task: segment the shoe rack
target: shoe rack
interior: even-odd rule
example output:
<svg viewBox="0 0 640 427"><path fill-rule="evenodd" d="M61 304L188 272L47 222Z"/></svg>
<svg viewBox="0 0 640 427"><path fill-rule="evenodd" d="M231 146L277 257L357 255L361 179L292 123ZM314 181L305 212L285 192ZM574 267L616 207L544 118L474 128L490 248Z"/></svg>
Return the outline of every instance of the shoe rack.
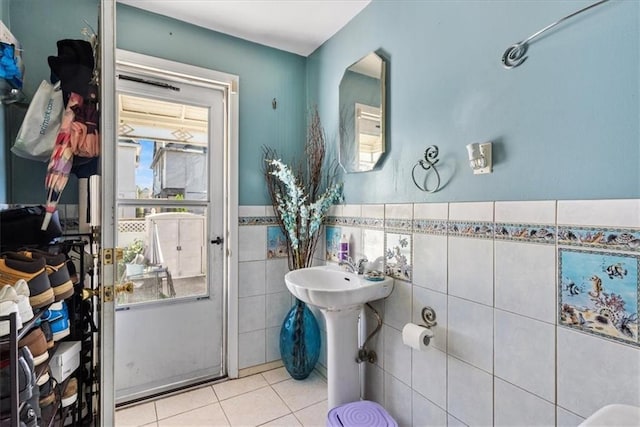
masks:
<svg viewBox="0 0 640 427"><path fill-rule="evenodd" d="M77 280L74 284L74 294L65 300L69 316L70 334L61 341L79 341L81 345L79 366L59 387L61 393L70 378L75 377L78 383L77 398L76 402L62 409L58 401L54 410L44 419L44 412L40 427L63 426L88 426L94 423L97 392L96 357L95 345L98 331L95 320L95 305L92 296L95 289L95 262L88 266L85 254L94 262L93 242L91 234L68 234L62 236L62 240L54 245L67 254L72 252L80 256L70 258L77 267ZM20 413L25 403L19 401L19 386L18 343L31 329L40 317L51 306L48 305L34 312L34 317L23 324L22 328L18 330L17 313L12 313L8 316L0 316L0 321L10 321L10 334L0 339L0 350L9 349L10 377L10 411L9 426L20 427ZM46 372L49 362L35 366L35 382ZM49 351L51 360L57 349L58 341ZM5 425L7 414L2 413L0 424Z"/></svg>

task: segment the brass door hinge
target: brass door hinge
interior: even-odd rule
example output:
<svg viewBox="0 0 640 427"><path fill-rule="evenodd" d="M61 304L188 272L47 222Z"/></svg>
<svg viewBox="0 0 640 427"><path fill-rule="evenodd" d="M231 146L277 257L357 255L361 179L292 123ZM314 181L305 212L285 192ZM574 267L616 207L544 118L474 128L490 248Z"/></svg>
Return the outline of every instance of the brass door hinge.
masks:
<svg viewBox="0 0 640 427"><path fill-rule="evenodd" d="M123 259L123 248L102 248L102 265L112 265L117 262Z"/></svg>

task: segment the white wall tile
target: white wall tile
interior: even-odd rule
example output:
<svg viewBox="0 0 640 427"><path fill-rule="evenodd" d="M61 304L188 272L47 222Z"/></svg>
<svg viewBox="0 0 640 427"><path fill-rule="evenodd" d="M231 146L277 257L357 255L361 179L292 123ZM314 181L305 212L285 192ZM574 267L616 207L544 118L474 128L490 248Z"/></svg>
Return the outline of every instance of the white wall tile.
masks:
<svg viewBox="0 0 640 427"><path fill-rule="evenodd" d="M360 217L362 212L362 208L361 205L357 204L347 204L343 206L343 210L342 215L345 217Z"/></svg>
<svg viewBox="0 0 640 427"><path fill-rule="evenodd" d="M362 207L362 217L371 218L384 219L384 204L363 204Z"/></svg>
<svg viewBox="0 0 640 427"><path fill-rule="evenodd" d="M494 282L493 271L493 248L494 242L490 240L449 236L448 241L448 294L464 298L487 305L493 306L493 286Z"/></svg>
<svg viewBox="0 0 640 427"><path fill-rule="evenodd" d="M412 349L412 369L411 384L413 389L434 403L443 408L446 408L447 388L447 354L433 347L429 347L423 351Z"/></svg>
<svg viewBox="0 0 640 427"><path fill-rule="evenodd" d="M448 203L419 203L414 205L414 211L413 218L416 219L441 220L448 220Z"/></svg>
<svg viewBox="0 0 640 427"><path fill-rule="evenodd" d="M556 313L556 246L500 241L495 241L495 307L535 318L550 323L555 323Z"/></svg>
<svg viewBox="0 0 640 427"><path fill-rule="evenodd" d="M266 205L240 205L238 208L238 217L262 217L266 215Z"/></svg>
<svg viewBox="0 0 640 427"><path fill-rule="evenodd" d="M379 259L385 255L384 231L381 229L362 229L362 250L363 254L369 261L367 268L376 269L380 271L384 271L384 259ZM378 261L377 266L372 264L377 261Z"/></svg>
<svg viewBox="0 0 640 427"><path fill-rule="evenodd" d="M248 262L243 262L239 263L238 274L239 275L238 282L238 294L240 298L250 296L261 295L265 293L265 261L252 261Z"/></svg>
<svg viewBox="0 0 640 427"><path fill-rule="evenodd" d="M437 324L432 329L434 336L430 344L432 346L446 352L447 348L447 303L447 295L414 286L413 289L413 297L412 322L416 324L424 324L422 317L422 309L426 307L430 307L435 311Z"/></svg>
<svg viewBox="0 0 640 427"><path fill-rule="evenodd" d="M364 388L364 399L374 401L384 406L384 371L379 366L367 363L365 367Z"/></svg>
<svg viewBox="0 0 640 427"><path fill-rule="evenodd" d="M333 205L329 208L328 215L328 216L341 217L342 215L343 209L343 205L339 204L335 205Z"/></svg>
<svg viewBox="0 0 640 427"><path fill-rule="evenodd" d="M414 391L412 394L412 426L431 426L436 427L441 426L443 427L447 425L447 415L445 411Z"/></svg>
<svg viewBox="0 0 640 427"><path fill-rule="evenodd" d="M266 363L277 360L281 360L280 348L279 347L280 327L266 328Z"/></svg>
<svg viewBox="0 0 640 427"><path fill-rule="evenodd" d="M411 420L412 412L411 408L412 402L412 392L410 387L388 374L386 374L384 380L384 387L385 403L383 405L388 412L396 421L400 426L407 426L411 425Z"/></svg>
<svg viewBox="0 0 640 427"><path fill-rule="evenodd" d="M413 240L414 247L413 260L413 283L416 285L442 292L447 292L447 236L441 236L413 233Z"/></svg>
<svg viewBox="0 0 640 427"><path fill-rule="evenodd" d="M615 403L628 404L640 407L640 349L624 345L593 336L558 327L557 332L558 347L557 352L557 388L558 392L557 404L576 414L586 418L605 405Z"/></svg>
<svg viewBox="0 0 640 427"><path fill-rule="evenodd" d="M555 326L553 325L499 310L495 310L495 361L494 365L495 375L545 399L551 402L555 402Z"/></svg>
<svg viewBox="0 0 640 427"><path fill-rule="evenodd" d="M287 291L286 285L284 277L289 270L288 266L288 262L286 258L274 259L266 261L266 293L275 293Z"/></svg>
<svg viewBox="0 0 640 427"><path fill-rule="evenodd" d="M385 204L385 219L413 219L413 204Z"/></svg>
<svg viewBox="0 0 640 427"><path fill-rule="evenodd" d="M455 358L448 356L448 412L466 424L472 426L489 426L493 424L493 377L489 374Z"/></svg>
<svg viewBox="0 0 640 427"><path fill-rule="evenodd" d="M555 425L555 405L508 383L496 378L495 381L495 415L494 426L514 427L519 426L525 427L534 426L547 426L551 427Z"/></svg>
<svg viewBox="0 0 640 427"><path fill-rule="evenodd" d="M384 335L381 330L370 338L370 339L367 343L367 348L376 352L377 356L376 365L383 367L384 359ZM364 313L365 313L364 318L365 324L363 325L364 329L364 333L360 339L360 343L363 343L366 338L376 329L378 322L375 316L369 308L365 306ZM381 317L384 319L384 313L376 308L374 307Z"/></svg>
<svg viewBox="0 0 640 427"><path fill-rule="evenodd" d="M494 218L494 202L467 202L463 203L449 203L449 221L469 221L492 222Z"/></svg>
<svg viewBox="0 0 640 427"><path fill-rule="evenodd" d="M556 413L557 419L556 424L557 422L557 427L577 427L583 422L585 418L581 417L566 410L558 406Z"/></svg>
<svg viewBox="0 0 640 427"><path fill-rule="evenodd" d="M385 315L383 319L384 323L393 327L401 331L405 324L411 322L412 315L411 310L412 305L411 300L411 284L400 280L394 280L394 287L392 293L384 301L384 309Z"/></svg>
<svg viewBox="0 0 640 427"><path fill-rule="evenodd" d="M239 333L238 350L238 367L241 369L265 363L266 362L265 355L266 351L265 342L265 329L246 333Z"/></svg>
<svg viewBox="0 0 640 427"><path fill-rule="evenodd" d="M640 200L636 199L625 199L623 200L584 200L558 201L558 208L557 223L561 225L606 226L609 227L640 227Z"/></svg>
<svg viewBox="0 0 640 427"><path fill-rule="evenodd" d="M555 224L556 218L556 201L515 201L495 202L495 222L510 223L539 224Z"/></svg>
<svg viewBox="0 0 640 427"><path fill-rule="evenodd" d="M342 233L346 236L349 241L349 255L352 259L356 261L361 258L365 257L362 242L362 229L358 227L346 227L342 226L341 229Z"/></svg>
<svg viewBox="0 0 640 427"><path fill-rule="evenodd" d="M447 416L447 426L450 427L467 427L467 424L466 424L449 414Z"/></svg>
<svg viewBox="0 0 640 427"><path fill-rule="evenodd" d="M411 353L411 348L403 344L401 332L393 328L384 325L382 331L384 335L384 360L383 364L385 372L390 374L397 378L405 384L410 385L412 376L411 363L412 358Z"/></svg>
<svg viewBox="0 0 640 427"><path fill-rule="evenodd" d="M238 258L240 262L245 261L262 260L266 259L266 226L240 226L238 229L238 252L239 250Z"/></svg>
<svg viewBox="0 0 640 427"><path fill-rule="evenodd" d="M447 328L448 334L447 338L448 354L454 356L488 372L493 372L493 309L483 305L449 296L448 303L447 317L448 323Z"/></svg>
<svg viewBox="0 0 640 427"><path fill-rule="evenodd" d="M256 296L241 298L239 300L238 312L239 320L239 332L241 333L253 331L265 328L265 295Z"/></svg>
<svg viewBox="0 0 640 427"><path fill-rule="evenodd" d="M266 328L281 326L286 315L293 305L292 302L292 297L289 291L266 295Z"/></svg>

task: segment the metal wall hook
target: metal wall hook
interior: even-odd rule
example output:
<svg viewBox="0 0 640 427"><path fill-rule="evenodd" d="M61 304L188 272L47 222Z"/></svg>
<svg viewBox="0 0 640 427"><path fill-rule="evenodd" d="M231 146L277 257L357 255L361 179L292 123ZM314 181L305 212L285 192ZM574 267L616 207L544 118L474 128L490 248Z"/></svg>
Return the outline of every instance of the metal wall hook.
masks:
<svg viewBox="0 0 640 427"><path fill-rule="evenodd" d="M436 314L434 309L428 306L422 309L421 314L421 315L426 327L429 328L435 327L437 324L436 318Z"/></svg>
<svg viewBox="0 0 640 427"><path fill-rule="evenodd" d="M524 40L510 46L504 53L502 57L502 62L505 68L509 69L514 68L522 64L527 59L526 54L529 43L541 35L564 21L585 11L609 1L610 0L601 0L562 18L538 31Z"/></svg>
<svg viewBox="0 0 640 427"><path fill-rule="evenodd" d="M441 182L440 176L435 166L439 161L437 157L439 153L438 147L434 145L428 147L425 151L424 160L420 160L416 163L412 169L412 177L413 181L417 188L421 190L429 193L433 193L439 190ZM419 185L415 177L415 170L419 165L423 170L427 171L431 169L435 172L437 182L433 189L428 189L426 183L426 177L424 186Z"/></svg>

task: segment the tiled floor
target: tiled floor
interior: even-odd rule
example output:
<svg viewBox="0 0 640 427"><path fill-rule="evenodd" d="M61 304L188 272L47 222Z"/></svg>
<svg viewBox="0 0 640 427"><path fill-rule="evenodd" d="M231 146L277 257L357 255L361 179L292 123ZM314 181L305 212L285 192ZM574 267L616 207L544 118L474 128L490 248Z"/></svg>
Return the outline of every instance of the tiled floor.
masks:
<svg viewBox="0 0 640 427"><path fill-rule="evenodd" d="M273 370L243 378L224 382L187 391L183 393L116 411L116 426L177 426L278 426L287 427L294 426L326 426L327 402L327 385L325 379L314 372L307 379L300 381L292 379L283 367Z"/></svg>

